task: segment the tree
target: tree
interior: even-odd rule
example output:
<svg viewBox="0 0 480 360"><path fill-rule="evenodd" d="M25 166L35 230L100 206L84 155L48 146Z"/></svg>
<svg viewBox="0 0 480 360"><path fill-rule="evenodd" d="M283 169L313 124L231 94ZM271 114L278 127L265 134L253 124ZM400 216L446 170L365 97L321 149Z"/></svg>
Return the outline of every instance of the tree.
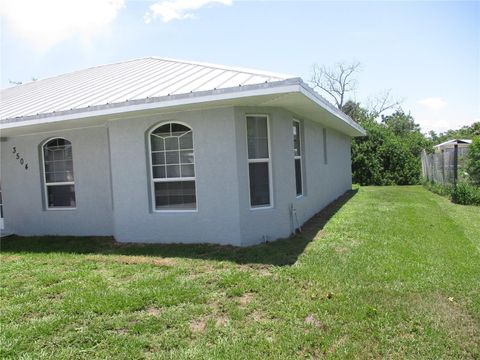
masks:
<svg viewBox="0 0 480 360"><path fill-rule="evenodd" d="M344 105L346 94L356 89L357 83L355 75L360 69L360 62L349 63L341 62L336 64L333 68L328 68L325 66L320 66L316 64L313 67L313 75L311 81L315 88L321 89L325 93L329 95L333 100L338 109L342 109L343 105Z"/></svg>
<svg viewBox="0 0 480 360"><path fill-rule="evenodd" d="M367 132L366 137L355 138L352 142L352 176L353 182L363 185L403 185L419 183L421 174L420 152L425 148L429 148L431 144L420 131L412 116L400 109L391 115L382 117L382 122L375 121L375 114L364 108L358 103L349 101L343 106L343 111L361 125Z"/></svg>
<svg viewBox="0 0 480 360"><path fill-rule="evenodd" d="M471 125L464 126L459 129L451 129L439 134L439 135L434 138L430 133L432 140L435 144L441 143L445 141L456 139L471 139L475 136L480 136L480 122L475 122Z"/></svg>
<svg viewBox="0 0 480 360"><path fill-rule="evenodd" d="M393 99L391 95L391 89L382 91L375 96L368 99L368 109L371 115L376 118L386 111L400 106L401 101Z"/></svg>
<svg viewBox="0 0 480 360"><path fill-rule="evenodd" d="M420 132L420 126L414 122L413 117L409 114L405 114L403 110L399 109L391 115L386 116L382 115L381 122L383 123L397 135L403 135L407 133L417 131L415 132Z"/></svg>

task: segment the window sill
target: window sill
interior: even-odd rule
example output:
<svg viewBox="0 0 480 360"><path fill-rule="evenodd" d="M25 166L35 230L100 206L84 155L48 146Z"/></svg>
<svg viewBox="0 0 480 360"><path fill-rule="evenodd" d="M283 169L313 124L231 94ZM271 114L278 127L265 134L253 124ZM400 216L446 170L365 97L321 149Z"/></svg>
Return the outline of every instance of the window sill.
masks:
<svg viewBox="0 0 480 360"><path fill-rule="evenodd" d="M254 207L250 207L250 210L253 211L266 210L273 209L273 206L271 205L267 206L262 206Z"/></svg>
<svg viewBox="0 0 480 360"><path fill-rule="evenodd" d="M159 210L155 209L151 211L154 213L197 213L198 211L198 209L184 210Z"/></svg>
<svg viewBox="0 0 480 360"><path fill-rule="evenodd" d="M74 207L48 207L47 206L46 211L64 211L75 210L78 208Z"/></svg>

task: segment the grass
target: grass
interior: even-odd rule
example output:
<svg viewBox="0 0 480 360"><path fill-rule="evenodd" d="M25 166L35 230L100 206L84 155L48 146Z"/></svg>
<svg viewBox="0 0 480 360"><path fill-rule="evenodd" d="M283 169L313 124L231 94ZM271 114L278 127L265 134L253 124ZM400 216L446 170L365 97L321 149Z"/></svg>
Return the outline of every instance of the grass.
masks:
<svg viewBox="0 0 480 360"><path fill-rule="evenodd" d="M339 200L305 226L303 233L293 238L245 249L203 245L120 245L107 238L2 238L1 269L0 358L90 359L95 358L227 359L350 358L447 358L480 359L480 211L478 207L457 205L418 186L408 187L363 187Z"/></svg>

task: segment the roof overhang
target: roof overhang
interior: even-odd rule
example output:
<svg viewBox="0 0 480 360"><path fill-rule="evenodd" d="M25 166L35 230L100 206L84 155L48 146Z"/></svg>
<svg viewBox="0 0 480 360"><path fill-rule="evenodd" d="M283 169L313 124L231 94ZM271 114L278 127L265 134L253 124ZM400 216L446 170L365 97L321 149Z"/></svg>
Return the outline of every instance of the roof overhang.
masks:
<svg viewBox="0 0 480 360"><path fill-rule="evenodd" d="M107 121L125 117L132 113L148 114L152 113L186 111L216 107L237 106L249 106L280 107L290 111L300 118L304 118L321 123L329 127L353 137L365 136L365 130L348 116L329 103L319 95L299 78L292 78L285 80L267 83L206 91L121 102L117 103L30 116L4 119L0 120L0 129L2 136L6 136L31 132L37 130L48 130L54 128L67 128L100 121Z"/></svg>

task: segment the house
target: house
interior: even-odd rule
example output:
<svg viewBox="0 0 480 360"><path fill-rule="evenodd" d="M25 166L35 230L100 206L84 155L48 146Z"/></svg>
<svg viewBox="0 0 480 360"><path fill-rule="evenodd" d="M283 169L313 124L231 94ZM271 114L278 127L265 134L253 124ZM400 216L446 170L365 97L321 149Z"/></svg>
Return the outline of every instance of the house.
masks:
<svg viewBox="0 0 480 360"><path fill-rule="evenodd" d="M86 69L1 90L0 130L1 140L1 181L3 200L4 231L21 235L112 235L120 242L213 243L246 246L289 236L310 217L351 187L351 167L350 150L351 138L366 134L361 127L318 95L298 77L216 65L160 58L144 58Z"/></svg>

